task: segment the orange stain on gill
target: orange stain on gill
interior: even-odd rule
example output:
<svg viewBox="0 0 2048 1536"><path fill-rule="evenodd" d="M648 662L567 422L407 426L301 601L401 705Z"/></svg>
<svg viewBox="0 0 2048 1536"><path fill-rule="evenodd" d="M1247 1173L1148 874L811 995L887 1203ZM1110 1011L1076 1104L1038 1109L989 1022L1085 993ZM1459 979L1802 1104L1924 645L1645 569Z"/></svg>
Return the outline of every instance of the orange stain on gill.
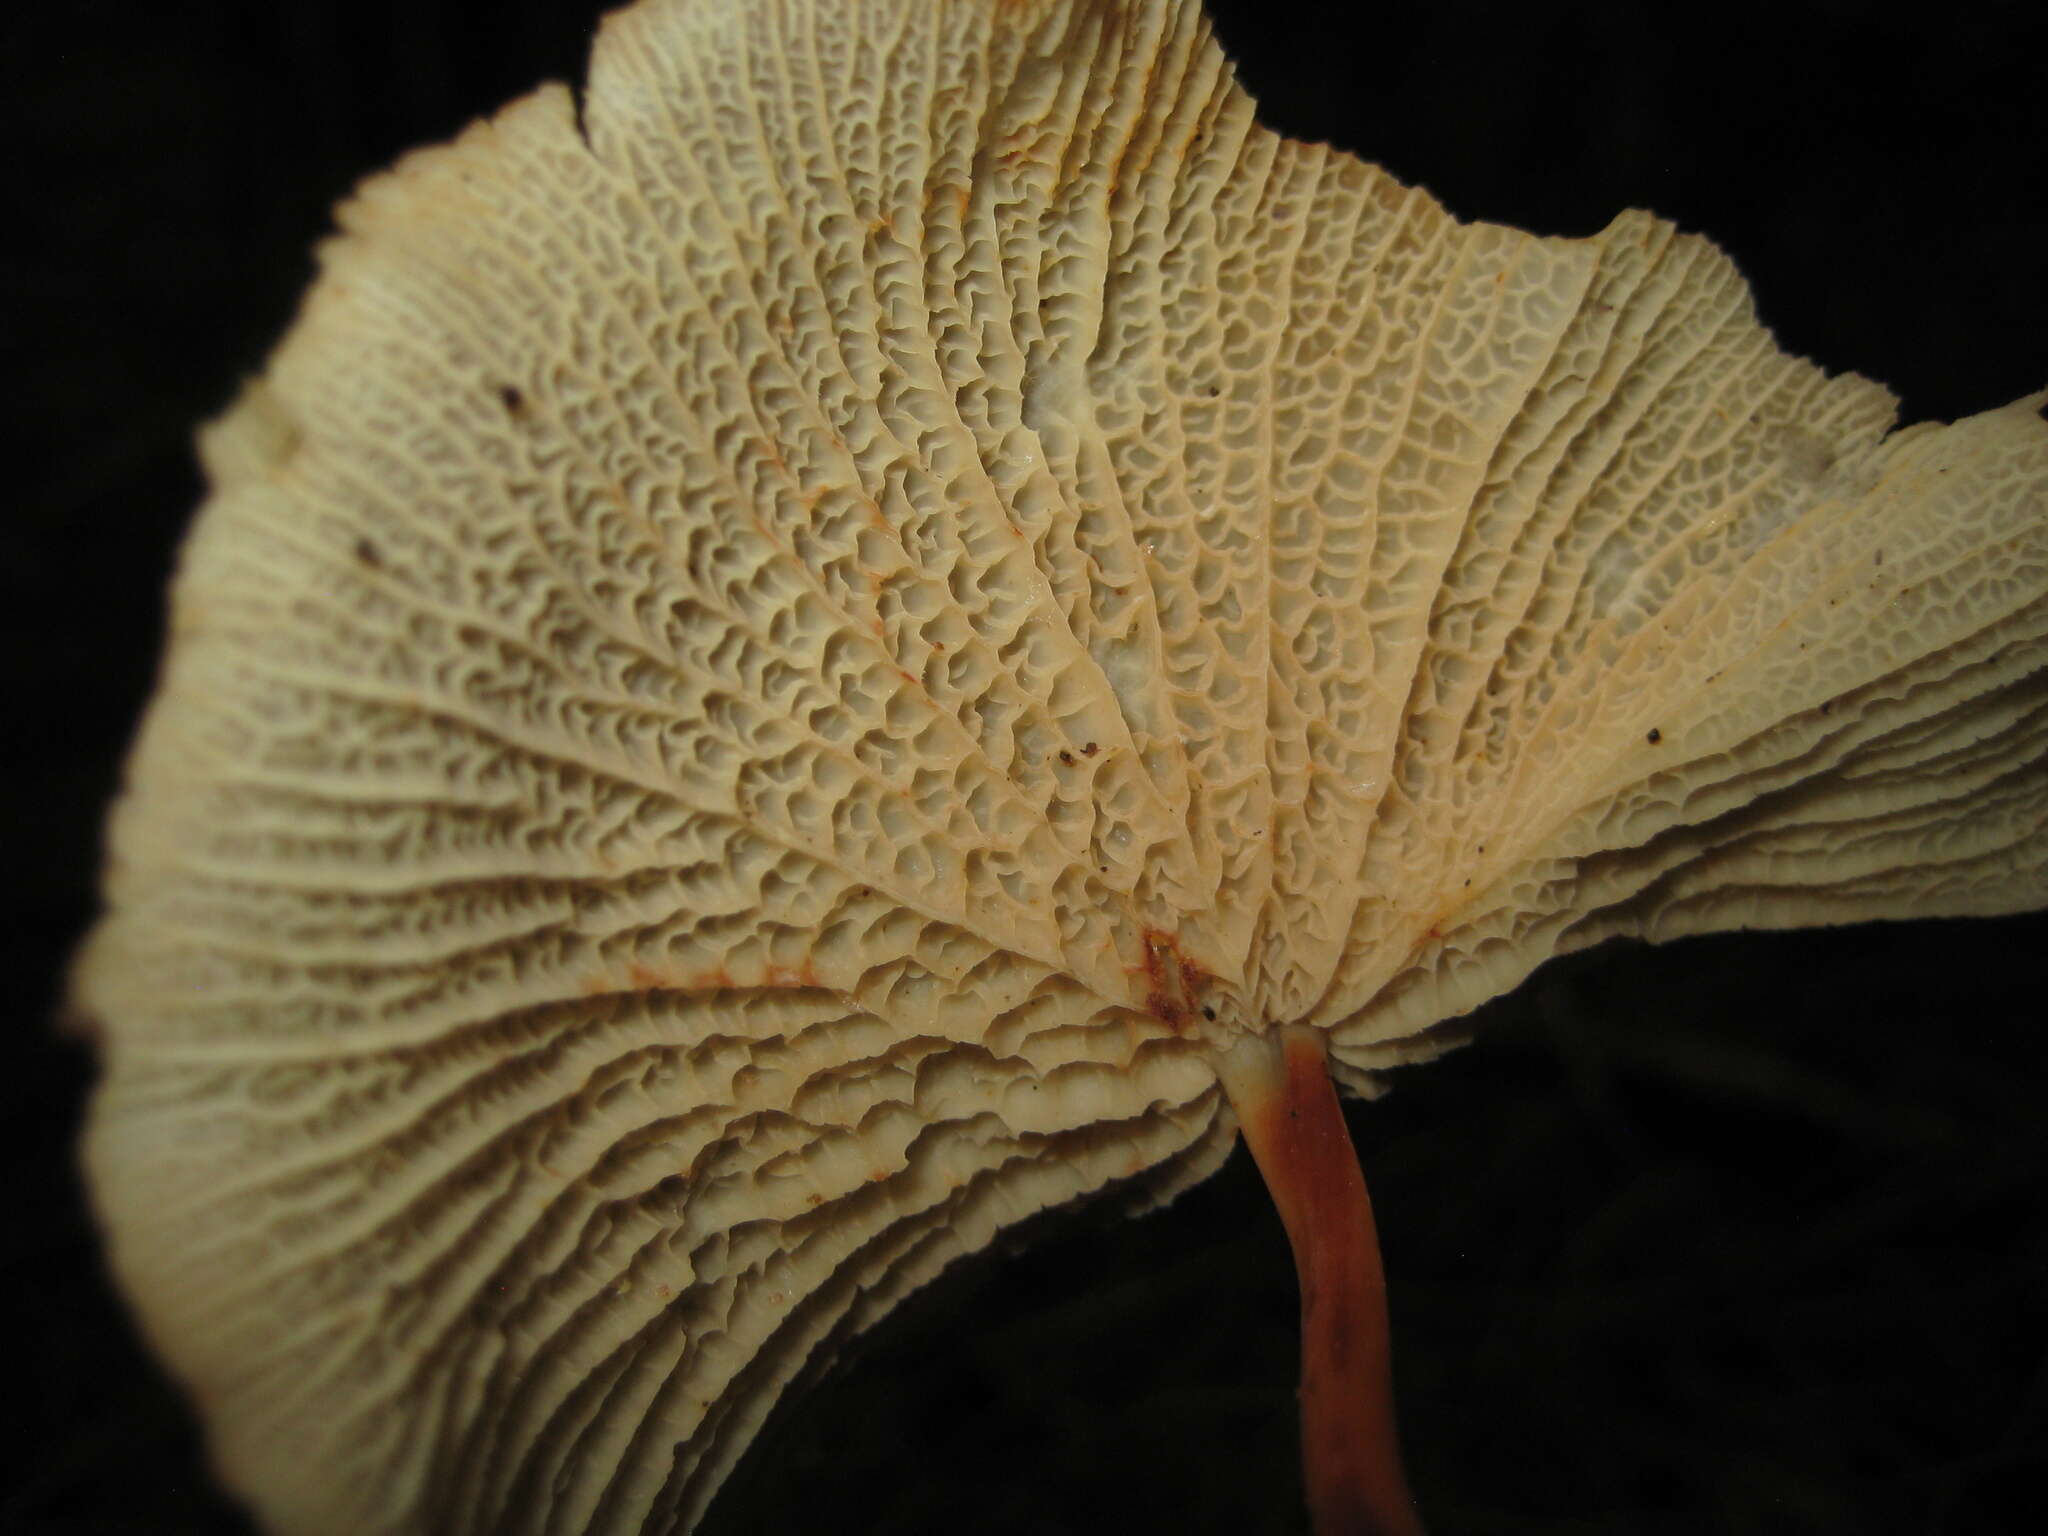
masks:
<svg viewBox="0 0 2048 1536"><path fill-rule="evenodd" d="M626 966L624 988L615 974L596 972L583 976L578 987L585 996L600 996L624 990L650 991L671 990L706 992L759 988L764 989L820 988L824 985L813 959L806 957L800 964L789 966L771 964L764 966L755 978L740 977L724 966L687 974L676 970L634 961Z"/></svg>
<svg viewBox="0 0 2048 1536"><path fill-rule="evenodd" d="M1178 1034L1187 1034L1201 1008L1201 997L1213 977L1200 964L1182 953L1176 935L1149 928L1142 934L1143 962L1138 971L1146 980L1145 1010Z"/></svg>

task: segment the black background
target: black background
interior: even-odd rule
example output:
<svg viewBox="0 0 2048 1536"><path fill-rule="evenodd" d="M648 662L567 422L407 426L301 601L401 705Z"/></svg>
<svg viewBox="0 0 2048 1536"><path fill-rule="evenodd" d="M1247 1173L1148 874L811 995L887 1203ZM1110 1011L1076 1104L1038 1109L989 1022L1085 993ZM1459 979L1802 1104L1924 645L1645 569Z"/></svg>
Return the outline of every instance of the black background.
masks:
<svg viewBox="0 0 2048 1536"><path fill-rule="evenodd" d="M1551 967L1479 1017L1479 1041L1350 1113L1381 1213L1411 1472L1434 1532L1972 1532L2031 1529L2048 1463L2047 922L2038 916L1613 948ZM0 1303L15 1434L0 1446L0 1532L232 1532L245 1527L207 1483L195 1430L134 1339L101 1274L69 1151L90 1066L52 1031L65 954L91 915L99 817L153 670L164 577L199 488L188 442L286 326L330 205L360 175L546 79L577 74L596 7L583 0L250 3L18 6L8 22L7 409L27 487L0 520L0 600L11 662L5 953L14 1044L0 1086L8 1201L0 1227ZM1271 124L1363 152L1471 216L1579 235L1635 204L1716 236L1753 280L1762 314L1788 348L1891 383L1909 420L1974 413L2048 383L2048 27L2037 4L1964 3L1909 11L1824 0L1757 5L1325 6L1273 1L1217 6L1219 29ZM1280 1229L1243 1158L1165 1214L1118 1225L1080 1214L1024 1251L966 1264L879 1330L847 1368L780 1416L715 1512L720 1531L1300 1531L1293 1462L1293 1281Z"/></svg>

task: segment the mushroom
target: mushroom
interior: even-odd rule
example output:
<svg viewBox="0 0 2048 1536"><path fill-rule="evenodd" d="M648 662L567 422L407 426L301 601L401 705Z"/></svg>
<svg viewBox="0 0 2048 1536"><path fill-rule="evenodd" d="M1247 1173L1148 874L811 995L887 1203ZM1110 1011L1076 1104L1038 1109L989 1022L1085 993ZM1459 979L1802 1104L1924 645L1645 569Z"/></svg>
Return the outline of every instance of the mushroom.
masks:
<svg viewBox="0 0 2048 1536"><path fill-rule="evenodd" d="M1453 1021L1554 956L1607 938L2022 909L2048 902L2048 438L2037 397L1946 427L1897 431L1883 390L1778 354L1718 251L1638 213L1583 241L1464 223L1366 164L1259 129L1192 4L642 3L605 23L581 103L550 86L359 191L292 335L202 446L212 490L185 550L165 667L112 829L107 905L76 979L105 1051L86 1155L113 1262L153 1341L201 1406L220 1476L275 1530L687 1529L791 1379L1010 1222L1087 1195L1158 1204L1211 1172L1246 1133L1302 1263L1306 1471L1319 1529L1415 1528L1394 1450L1367 1209L1328 1080L1358 1093L1454 1042Z"/></svg>

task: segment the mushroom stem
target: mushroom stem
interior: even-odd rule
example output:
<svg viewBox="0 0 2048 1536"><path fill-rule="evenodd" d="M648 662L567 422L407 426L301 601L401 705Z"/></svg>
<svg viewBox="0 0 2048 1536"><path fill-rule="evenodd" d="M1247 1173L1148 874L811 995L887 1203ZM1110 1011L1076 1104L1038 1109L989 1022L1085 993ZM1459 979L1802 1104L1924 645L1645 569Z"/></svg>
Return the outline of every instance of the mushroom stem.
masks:
<svg viewBox="0 0 2048 1536"><path fill-rule="evenodd" d="M1423 1530L1402 1470L1393 1409L1385 1286L1370 1200L1329 1073L1322 1033L1302 1026L1281 1026L1268 1035L1244 1039L1220 1064L1221 1080L1289 1237L1299 1281L1302 1308L1300 1402L1304 1483L1315 1536L1419 1536Z"/></svg>

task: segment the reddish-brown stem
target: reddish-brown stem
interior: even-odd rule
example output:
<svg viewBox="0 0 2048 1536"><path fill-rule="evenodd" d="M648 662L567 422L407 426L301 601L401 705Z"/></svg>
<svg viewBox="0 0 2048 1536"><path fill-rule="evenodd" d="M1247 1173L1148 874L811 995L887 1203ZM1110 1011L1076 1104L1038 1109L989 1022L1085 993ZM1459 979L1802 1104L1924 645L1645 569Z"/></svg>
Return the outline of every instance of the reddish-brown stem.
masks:
<svg viewBox="0 0 2048 1536"><path fill-rule="evenodd" d="M1393 1410L1385 1287L1370 1201L1329 1073L1321 1032L1290 1025L1239 1045L1223 1063L1222 1077L1246 1139L1285 1225L1297 1268L1302 1306L1300 1402L1304 1482L1316 1536L1420 1536L1422 1528L1402 1471Z"/></svg>

